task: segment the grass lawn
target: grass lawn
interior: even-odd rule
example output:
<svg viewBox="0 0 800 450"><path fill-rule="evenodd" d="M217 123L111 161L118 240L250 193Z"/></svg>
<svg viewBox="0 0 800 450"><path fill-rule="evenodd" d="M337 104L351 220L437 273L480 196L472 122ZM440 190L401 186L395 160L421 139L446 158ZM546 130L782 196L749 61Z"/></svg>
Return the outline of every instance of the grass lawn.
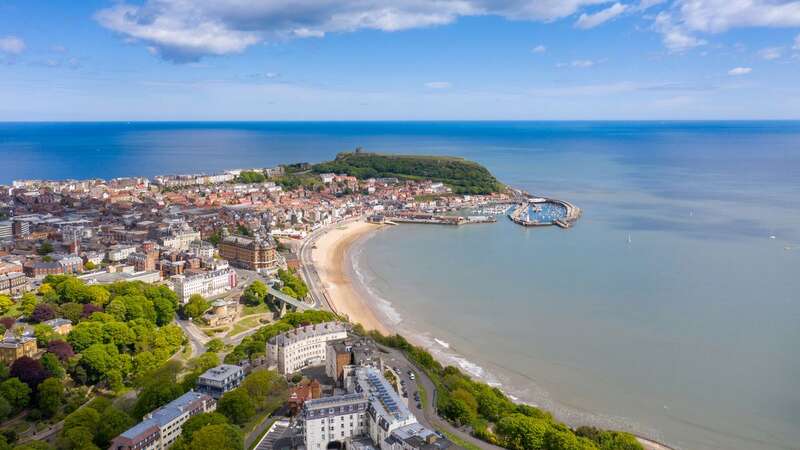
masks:
<svg viewBox="0 0 800 450"><path fill-rule="evenodd" d="M261 325L260 320L263 316L258 315L254 316L247 317L237 322L230 330L227 334L229 336L233 336L253 328Z"/></svg>
<svg viewBox="0 0 800 450"><path fill-rule="evenodd" d="M441 432L451 441L458 446L468 450L481 450L480 447L465 441L451 433L444 430L438 430Z"/></svg>
<svg viewBox="0 0 800 450"><path fill-rule="evenodd" d="M270 308L265 304L263 303L257 306L245 306L243 309L242 315L245 316L256 314L262 314L270 312Z"/></svg>

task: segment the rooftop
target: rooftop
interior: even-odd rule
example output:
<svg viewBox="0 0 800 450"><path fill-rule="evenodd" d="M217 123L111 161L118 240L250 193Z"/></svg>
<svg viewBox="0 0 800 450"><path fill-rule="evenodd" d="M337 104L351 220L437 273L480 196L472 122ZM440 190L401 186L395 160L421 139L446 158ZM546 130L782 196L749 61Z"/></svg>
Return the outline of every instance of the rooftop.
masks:
<svg viewBox="0 0 800 450"><path fill-rule="evenodd" d="M238 373L242 372L242 368L239 366L227 364L223 364L208 370L200 376L200 379L212 380L219 381L223 381L228 378Z"/></svg>
<svg viewBox="0 0 800 450"><path fill-rule="evenodd" d="M134 439L152 427L157 426L160 428L171 422L191 408L196 401L211 400L208 395L192 391L189 391L171 402L152 412L148 415L139 423L122 433L120 436L130 439Z"/></svg>

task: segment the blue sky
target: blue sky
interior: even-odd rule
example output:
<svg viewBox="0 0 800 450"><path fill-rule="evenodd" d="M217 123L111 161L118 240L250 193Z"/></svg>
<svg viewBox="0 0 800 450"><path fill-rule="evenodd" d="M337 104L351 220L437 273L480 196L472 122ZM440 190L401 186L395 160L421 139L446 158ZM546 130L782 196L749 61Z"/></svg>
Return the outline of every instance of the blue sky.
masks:
<svg viewBox="0 0 800 450"><path fill-rule="evenodd" d="M214 120L643 119L800 119L800 0L355 0L129 0L119 1L15 0L0 2L0 121L76 120Z"/></svg>

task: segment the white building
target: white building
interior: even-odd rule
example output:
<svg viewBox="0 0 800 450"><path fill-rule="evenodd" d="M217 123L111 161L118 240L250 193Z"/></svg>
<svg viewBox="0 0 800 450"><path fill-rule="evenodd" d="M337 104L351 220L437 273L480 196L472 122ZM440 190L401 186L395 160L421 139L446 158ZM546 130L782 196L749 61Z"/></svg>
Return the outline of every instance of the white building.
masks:
<svg viewBox="0 0 800 450"><path fill-rule="evenodd" d="M107 259L112 262L117 262L121 261L126 260L129 255L137 251L135 245L129 245L119 244L109 248L107 252Z"/></svg>
<svg viewBox="0 0 800 450"><path fill-rule="evenodd" d="M193 253L198 257L202 259L208 259L213 258L215 251L215 247L209 242L197 240L193 241L189 244L188 250Z"/></svg>
<svg viewBox="0 0 800 450"><path fill-rule="evenodd" d="M217 403L208 395L192 391L190 391L162 407L146 415L141 422L116 437L112 442L109 448L113 450L166 450L181 434L183 424L191 417L198 414L214 411Z"/></svg>
<svg viewBox="0 0 800 450"><path fill-rule="evenodd" d="M324 363L326 356L326 344L330 341L347 338L347 326L341 322L326 322L318 324L300 327L273 337L267 342L267 352L269 364L277 367L278 372L284 375L290 374L308 366Z"/></svg>
<svg viewBox="0 0 800 450"><path fill-rule="evenodd" d="M195 241L200 240L200 233L193 230L186 228L182 229L160 239L160 245L163 247L178 251L182 251L187 250L192 242Z"/></svg>
<svg viewBox="0 0 800 450"><path fill-rule="evenodd" d="M237 284L236 272L229 267L193 275L176 275L172 277L174 290L182 302L185 304L192 295L197 294L207 298L223 294L234 288Z"/></svg>
<svg viewBox="0 0 800 450"><path fill-rule="evenodd" d="M338 442L342 443L359 436L365 436L368 432L368 425L367 412L369 401L365 393L355 393L325 398L309 400L304 403L302 415L304 439L307 450L327 449L328 444L332 442Z"/></svg>
<svg viewBox="0 0 800 450"><path fill-rule="evenodd" d="M347 379L348 394L306 401L300 416L306 448L310 450L327 449L329 444L337 443L347 448L358 447L350 442L356 440L362 443L364 438L369 438L375 448L382 450L444 449L452 447L452 443L418 423L416 417L410 412L405 403L377 368L369 366L365 367L349 366L353 369Z"/></svg>

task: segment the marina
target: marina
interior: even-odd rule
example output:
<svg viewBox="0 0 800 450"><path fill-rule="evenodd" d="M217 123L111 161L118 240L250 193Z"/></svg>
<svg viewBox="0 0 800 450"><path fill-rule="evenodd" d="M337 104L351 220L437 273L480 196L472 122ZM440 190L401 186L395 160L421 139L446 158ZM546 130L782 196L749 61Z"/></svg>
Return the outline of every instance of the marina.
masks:
<svg viewBox="0 0 800 450"><path fill-rule="evenodd" d="M581 214L581 209L570 203L562 200L543 198L528 198L519 203L516 207L508 213L509 219L515 223L526 227L545 226L549 226L553 225L566 229L571 227Z"/></svg>

